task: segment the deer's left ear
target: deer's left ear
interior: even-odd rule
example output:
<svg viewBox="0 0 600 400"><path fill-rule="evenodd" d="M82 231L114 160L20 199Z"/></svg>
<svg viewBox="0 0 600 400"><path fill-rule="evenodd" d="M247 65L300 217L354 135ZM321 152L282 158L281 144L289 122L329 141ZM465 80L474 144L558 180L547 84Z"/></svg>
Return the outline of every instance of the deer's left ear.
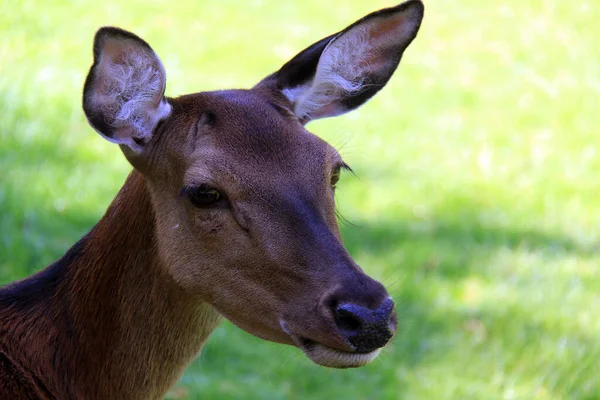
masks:
<svg viewBox="0 0 600 400"><path fill-rule="evenodd" d="M396 69L404 51L416 36L423 18L424 6L420 0L409 0L395 7L381 10L366 16L345 29L314 44L300 53L275 73L266 78L256 86L275 88L283 93L293 105L293 111L303 123L315 119L339 115L354 109L366 102L386 84Z"/></svg>

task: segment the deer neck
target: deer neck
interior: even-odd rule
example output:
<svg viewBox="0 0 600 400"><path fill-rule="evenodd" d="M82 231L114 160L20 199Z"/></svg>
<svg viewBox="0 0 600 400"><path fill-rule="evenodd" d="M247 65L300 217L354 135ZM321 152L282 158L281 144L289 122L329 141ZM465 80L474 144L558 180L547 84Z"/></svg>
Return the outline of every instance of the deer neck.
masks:
<svg viewBox="0 0 600 400"><path fill-rule="evenodd" d="M56 336L64 336L56 341L61 345L72 347L67 352L76 356L67 358L65 350L64 375L76 397L89 398L91 393L98 393L98 398L120 398L137 399L162 398L197 354L220 319L219 314L209 305L181 289L171 278L158 255L156 243L154 214L146 183L139 172L133 171L100 222L60 260L48 269L61 267L59 272L63 276L53 295L50 328L59 321L64 326Z"/></svg>

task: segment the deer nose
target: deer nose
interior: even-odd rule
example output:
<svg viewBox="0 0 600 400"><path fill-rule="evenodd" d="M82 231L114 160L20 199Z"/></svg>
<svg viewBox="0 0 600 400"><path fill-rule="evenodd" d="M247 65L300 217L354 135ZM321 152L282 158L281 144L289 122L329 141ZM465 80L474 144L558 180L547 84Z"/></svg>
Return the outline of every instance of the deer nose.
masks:
<svg viewBox="0 0 600 400"><path fill-rule="evenodd" d="M388 298L375 310L360 305L349 303L345 303L339 304L335 310L335 321L340 333L345 340L352 345L357 353L367 353L382 347L386 345L394 335L396 330L395 325L395 305L391 298Z"/></svg>

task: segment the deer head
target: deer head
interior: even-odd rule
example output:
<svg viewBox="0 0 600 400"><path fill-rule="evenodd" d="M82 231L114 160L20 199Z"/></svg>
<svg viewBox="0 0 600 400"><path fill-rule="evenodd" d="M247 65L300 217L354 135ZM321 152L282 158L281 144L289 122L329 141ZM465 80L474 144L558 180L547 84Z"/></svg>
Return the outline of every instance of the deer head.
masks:
<svg viewBox="0 0 600 400"><path fill-rule="evenodd" d="M91 126L107 140L119 144L127 159L145 177L155 215L156 245L166 272L188 293L211 305L237 326L263 339L298 346L317 364L334 367L356 367L371 361L395 334L397 324L393 301L384 287L364 273L344 248L336 219L334 199L335 187L341 171L348 168L336 150L304 127L311 120L339 115L363 105L389 81L409 43L416 37L423 15L423 6L420 0L410 0L400 5L370 14L338 33L318 41L249 90L231 90L195 93L175 98L165 98L166 74L159 57L143 39L121 29L108 27L99 30L94 41L94 61L84 87L83 108Z"/></svg>

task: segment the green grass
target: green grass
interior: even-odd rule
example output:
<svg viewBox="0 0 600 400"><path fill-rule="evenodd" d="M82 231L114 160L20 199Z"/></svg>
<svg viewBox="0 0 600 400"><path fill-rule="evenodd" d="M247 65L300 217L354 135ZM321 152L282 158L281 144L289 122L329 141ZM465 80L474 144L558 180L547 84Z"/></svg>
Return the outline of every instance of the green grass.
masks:
<svg viewBox="0 0 600 400"><path fill-rule="evenodd" d="M308 128L336 145L358 176L345 175L338 187L339 209L354 224L342 227L348 250L369 274L385 282L397 302L401 329L392 346L373 364L357 370L329 370L312 365L297 349L263 342L226 323L217 329L198 359L171 393L169 398L216 399L600 399L597 365L600 355L600 79L600 4L594 1L508 0L499 2L435 0L427 2L425 23L389 86L365 107L347 116L313 123ZM303 48L373 10L393 4L383 0L223 1L23 1L7 0L0 5L0 284L25 276L55 260L99 219L130 169L117 148L100 138L86 123L80 105L83 80L91 61L91 43L96 27L116 24L144 36L163 59L168 75L168 95L221 88L251 86Z"/></svg>

